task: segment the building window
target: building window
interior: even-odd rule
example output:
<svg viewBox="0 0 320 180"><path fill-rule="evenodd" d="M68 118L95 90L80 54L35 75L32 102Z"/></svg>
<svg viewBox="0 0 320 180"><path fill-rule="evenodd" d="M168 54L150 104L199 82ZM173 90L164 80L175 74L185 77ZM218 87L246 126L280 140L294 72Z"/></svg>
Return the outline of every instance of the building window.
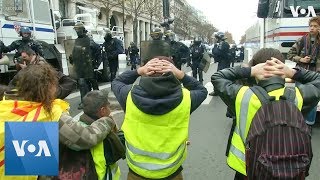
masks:
<svg viewBox="0 0 320 180"><path fill-rule="evenodd" d="M79 6L84 7L85 7L85 4L81 3L76 3L76 14L83 14L83 9L82 11L79 7L78 9Z"/></svg>
<svg viewBox="0 0 320 180"><path fill-rule="evenodd" d="M66 0L59 0L59 9L61 16L62 20L63 19L67 18L67 13L68 13L67 9L68 11L68 4Z"/></svg>

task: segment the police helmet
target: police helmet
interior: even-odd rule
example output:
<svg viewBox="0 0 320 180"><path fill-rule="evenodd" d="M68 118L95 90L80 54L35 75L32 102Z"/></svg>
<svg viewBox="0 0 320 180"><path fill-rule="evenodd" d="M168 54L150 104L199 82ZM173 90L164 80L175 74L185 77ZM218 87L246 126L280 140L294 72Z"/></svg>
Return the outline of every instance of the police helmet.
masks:
<svg viewBox="0 0 320 180"><path fill-rule="evenodd" d="M84 24L80 22L77 22L74 27L75 30L77 31L81 31L82 30L86 31Z"/></svg>
<svg viewBox="0 0 320 180"><path fill-rule="evenodd" d="M29 27L21 27L20 32L20 34L24 33L31 34L31 31Z"/></svg>
<svg viewBox="0 0 320 180"><path fill-rule="evenodd" d="M167 30L167 32L166 30L164 34L166 39L172 41L176 40L175 39L175 33L171 30Z"/></svg>
<svg viewBox="0 0 320 180"><path fill-rule="evenodd" d="M159 27L155 27L150 34L151 38L154 40L161 40L163 35L163 34L160 28Z"/></svg>
<svg viewBox="0 0 320 180"><path fill-rule="evenodd" d="M224 40L228 38L225 37L225 33L221 32L218 32L215 34L215 38L219 39L220 40Z"/></svg>

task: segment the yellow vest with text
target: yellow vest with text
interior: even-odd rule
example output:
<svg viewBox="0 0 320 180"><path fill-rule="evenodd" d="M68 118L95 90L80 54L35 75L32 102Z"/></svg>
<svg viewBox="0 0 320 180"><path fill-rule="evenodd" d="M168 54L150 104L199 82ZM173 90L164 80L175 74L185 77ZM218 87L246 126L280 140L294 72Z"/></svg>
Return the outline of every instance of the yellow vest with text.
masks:
<svg viewBox="0 0 320 180"><path fill-rule="evenodd" d="M161 115L153 115L147 114L138 109L132 100L131 91L129 92L126 103L126 110L125 119L121 129L124 131L126 142L126 155L127 163L130 169L142 177L155 179L160 178L165 178L171 175L178 170L178 169L183 163L187 155L187 148L186 143L188 136L188 131L191 105L190 90L182 88L183 98L179 105L168 113Z"/></svg>
<svg viewBox="0 0 320 180"><path fill-rule="evenodd" d="M248 86L243 86L239 91L237 95L235 104L236 114L236 126L232 137L231 144L228 155L227 159L227 163L231 168L244 175L246 175L245 151L245 141L249 131L251 123L255 115L261 106L262 104L258 98ZM295 104L300 111L302 109L303 99L301 94L297 87L296 90L296 95ZM268 93L270 96L274 96L278 101L280 96L282 96L284 92L284 87L279 89L275 90Z"/></svg>
<svg viewBox="0 0 320 180"><path fill-rule="evenodd" d="M10 100L4 100L0 101L0 179L13 180L36 180L38 176L5 176L4 148L4 139L5 141L4 132L4 128L5 122L50 122L59 120L63 112L67 112L69 108L69 104L63 100L57 99L52 103L52 112L51 116L44 110L42 104L37 102L24 101Z"/></svg>
<svg viewBox="0 0 320 180"><path fill-rule="evenodd" d="M104 151L104 147L103 142L101 142L95 146L91 149L90 149L95 165L96 172L98 177L98 180L109 180L109 175L107 172L106 159L105 161ZM121 175L120 169L117 163L113 163L115 164L110 165L112 176L112 180L120 180L120 173ZM105 177L106 173L107 173L107 177Z"/></svg>

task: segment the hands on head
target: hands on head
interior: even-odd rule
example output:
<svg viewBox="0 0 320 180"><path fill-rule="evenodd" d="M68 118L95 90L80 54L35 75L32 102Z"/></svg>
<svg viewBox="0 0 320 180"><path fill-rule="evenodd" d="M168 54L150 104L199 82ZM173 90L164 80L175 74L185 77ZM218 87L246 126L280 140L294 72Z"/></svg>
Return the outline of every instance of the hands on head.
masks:
<svg viewBox="0 0 320 180"><path fill-rule="evenodd" d="M156 58L154 58L146 63L145 65L137 69L139 75L144 76L162 75L166 73L171 72L179 79L182 79L184 76L184 72L178 69L171 63L169 61Z"/></svg>
<svg viewBox="0 0 320 180"><path fill-rule="evenodd" d="M283 79L288 78L292 78L295 73L295 70L288 67L285 64L279 60L275 58L271 58L271 60L268 60L264 63L257 64L257 65L252 67L251 70L251 76L255 77L256 79L261 80L269 78L275 76L279 76L283 78Z"/></svg>

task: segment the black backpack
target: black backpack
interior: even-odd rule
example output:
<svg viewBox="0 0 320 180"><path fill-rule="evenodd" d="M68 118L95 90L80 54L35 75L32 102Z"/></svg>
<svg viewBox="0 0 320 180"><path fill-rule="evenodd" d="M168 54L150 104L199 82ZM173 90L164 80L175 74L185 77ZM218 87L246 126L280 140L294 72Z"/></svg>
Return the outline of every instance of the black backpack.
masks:
<svg viewBox="0 0 320 180"><path fill-rule="evenodd" d="M281 179L292 180L297 179L301 180L308 176L308 172L311 164L312 156L313 158L311 143L311 133L309 127L306 125L302 114L295 104L295 97L296 95L295 88L286 87L282 96L276 101L274 97L270 97L266 90L258 86L255 86L250 88L258 97L262 104L261 108L256 113L252 121L245 144L246 146L246 167L248 179L255 180L268 180Z"/></svg>

